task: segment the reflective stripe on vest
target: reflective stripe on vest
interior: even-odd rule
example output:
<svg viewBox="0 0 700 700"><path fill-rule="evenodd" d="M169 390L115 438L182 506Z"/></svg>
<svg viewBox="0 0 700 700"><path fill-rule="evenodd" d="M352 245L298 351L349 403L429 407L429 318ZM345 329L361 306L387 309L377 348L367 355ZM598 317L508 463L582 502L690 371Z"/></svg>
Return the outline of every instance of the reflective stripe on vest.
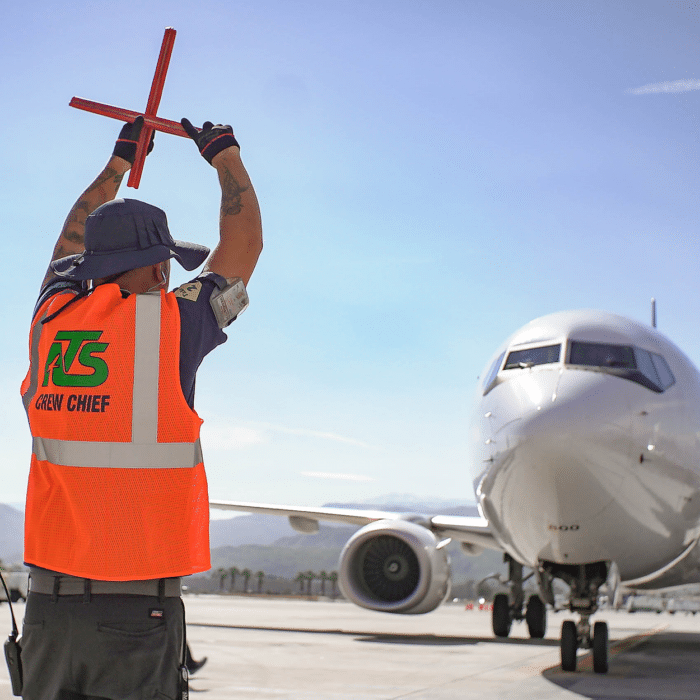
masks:
<svg viewBox="0 0 700 700"><path fill-rule="evenodd" d="M68 441L35 437L33 441L33 452L39 461L48 461L55 465L79 467L110 468L192 468L203 461L200 440L193 443L166 443L140 444L117 442L90 442Z"/></svg>

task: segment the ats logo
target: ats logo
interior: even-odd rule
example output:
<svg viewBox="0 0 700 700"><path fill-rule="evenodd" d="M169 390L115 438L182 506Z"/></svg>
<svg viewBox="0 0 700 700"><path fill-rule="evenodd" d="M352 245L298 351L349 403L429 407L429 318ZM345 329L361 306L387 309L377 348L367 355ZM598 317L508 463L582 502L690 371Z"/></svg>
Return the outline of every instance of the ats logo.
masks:
<svg viewBox="0 0 700 700"><path fill-rule="evenodd" d="M48 386L50 375L53 385L60 387L96 387L104 383L108 377L109 371L107 363L98 354L104 353L109 344L102 342L97 342L104 331L58 331L50 348L45 366L42 386Z"/></svg>

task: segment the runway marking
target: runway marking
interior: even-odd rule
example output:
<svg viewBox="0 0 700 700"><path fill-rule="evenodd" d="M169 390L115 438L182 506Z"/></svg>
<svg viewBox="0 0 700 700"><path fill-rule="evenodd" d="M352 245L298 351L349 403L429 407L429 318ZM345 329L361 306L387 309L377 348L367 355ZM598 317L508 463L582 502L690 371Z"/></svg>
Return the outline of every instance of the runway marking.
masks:
<svg viewBox="0 0 700 700"><path fill-rule="evenodd" d="M671 624L666 624L630 637L627 637L611 644L609 648L609 660L622 653L631 649L645 641L649 638L669 628ZM551 665L544 666L538 665L525 666L518 669L518 673L522 674L526 677L531 677L537 675L543 675L548 672L552 672L561 671L561 662ZM591 649L584 655L580 656L577 660L577 671L593 671L593 653Z"/></svg>
<svg viewBox="0 0 700 700"><path fill-rule="evenodd" d="M667 624L658 627L618 641L610 645L609 652L609 660L623 652L628 651L653 636L667 629L671 626ZM593 654L590 650L587 654L578 661L578 669L585 671L590 671L593 667Z"/></svg>

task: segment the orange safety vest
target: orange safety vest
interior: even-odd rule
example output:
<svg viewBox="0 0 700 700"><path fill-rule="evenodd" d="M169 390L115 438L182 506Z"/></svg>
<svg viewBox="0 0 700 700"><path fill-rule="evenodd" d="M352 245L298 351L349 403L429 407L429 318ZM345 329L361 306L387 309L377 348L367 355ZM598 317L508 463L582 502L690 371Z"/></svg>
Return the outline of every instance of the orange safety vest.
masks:
<svg viewBox="0 0 700 700"><path fill-rule="evenodd" d="M201 419L188 405L182 393L179 370L180 318L175 294L160 292L123 297L116 283L99 286L90 296L75 302L46 324L40 322L72 299L72 292L52 296L38 311L30 332L30 367L21 389L33 439L33 446L25 516L25 561L29 564L80 577L114 581L151 579L186 575L210 569L208 492L199 439Z"/></svg>

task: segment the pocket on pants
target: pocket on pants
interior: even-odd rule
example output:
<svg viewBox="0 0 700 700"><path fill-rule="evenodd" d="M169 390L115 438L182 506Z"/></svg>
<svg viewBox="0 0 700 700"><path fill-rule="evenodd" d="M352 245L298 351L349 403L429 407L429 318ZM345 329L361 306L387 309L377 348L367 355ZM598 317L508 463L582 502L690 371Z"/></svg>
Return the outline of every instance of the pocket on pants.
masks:
<svg viewBox="0 0 700 700"><path fill-rule="evenodd" d="M136 622L130 621L118 622L112 621L108 623L98 623L97 627L98 632L119 637L138 639L143 639L166 633L166 625L162 621L154 622Z"/></svg>
<svg viewBox="0 0 700 700"><path fill-rule="evenodd" d="M97 622L93 648L82 652L83 663L91 668L90 695L130 698L144 698L158 697L156 693L162 689L175 684L177 680L168 681L168 676L175 676L176 669L169 670L169 658L172 654L166 624L161 621L121 621Z"/></svg>

